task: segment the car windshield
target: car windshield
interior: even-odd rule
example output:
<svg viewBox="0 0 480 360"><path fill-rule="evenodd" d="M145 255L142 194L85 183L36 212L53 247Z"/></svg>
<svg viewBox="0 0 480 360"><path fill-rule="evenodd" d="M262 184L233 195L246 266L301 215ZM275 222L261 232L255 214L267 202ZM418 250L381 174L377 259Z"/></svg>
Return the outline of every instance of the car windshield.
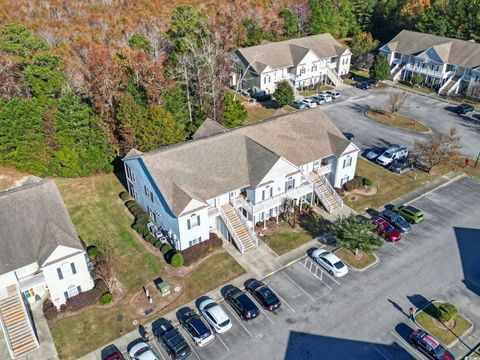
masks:
<svg viewBox="0 0 480 360"><path fill-rule="evenodd" d="M385 227L385 231L389 233L394 231L394 228L390 225L389 225Z"/></svg>
<svg viewBox="0 0 480 360"><path fill-rule="evenodd" d="M258 291L263 296L266 301L270 303L270 302L275 301L276 301L276 297L274 293L269 289L265 287L264 287Z"/></svg>
<svg viewBox="0 0 480 360"><path fill-rule="evenodd" d="M438 356L442 356L445 352L445 348L441 345L437 346L434 350L436 355Z"/></svg>
<svg viewBox="0 0 480 360"><path fill-rule="evenodd" d="M344 268L345 265L340 261L339 261L335 263L334 262L334 267L338 269L340 269Z"/></svg>
<svg viewBox="0 0 480 360"><path fill-rule="evenodd" d="M408 206L404 209L407 211L411 212L413 214L420 213L420 209L419 211L418 209L411 206ZM419 215L421 214L416 214Z"/></svg>
<svg viewBox="0 0 480 360"><path fill-rule="evenodd" d="M385 152L383 155L383 157L391 159L393 156L394 155L388 152Z"/></svg>
<svg viewBox="0 0 480 360"><path fill-rule="evenodd" d="M223 327L228 325L230 322L230 320L228 319L223 322L219 324L219 327Z"/></svg>
<svg viewBox="0 0 480 360"><path fill-rule="evenodd" d="M145 347L144 347L137 351L134 355L134 357L137 357L142 354L148 351L149 351L149 347L147 346Z"/></svg>

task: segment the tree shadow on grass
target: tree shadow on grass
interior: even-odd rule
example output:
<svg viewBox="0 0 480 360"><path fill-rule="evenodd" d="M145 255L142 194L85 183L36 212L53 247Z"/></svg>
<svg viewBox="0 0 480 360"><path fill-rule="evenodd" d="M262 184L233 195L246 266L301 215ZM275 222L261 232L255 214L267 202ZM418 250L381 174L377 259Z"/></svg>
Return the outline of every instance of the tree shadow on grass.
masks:
<svg viewBox="0 0 480 360"><path fill-rule="evenodd" d="M316 216L308 214L300 214L299 224L312 238L316 238L321 236L325 233L332 230L332 223L328 220L325 219L320 216Z"/></svg>

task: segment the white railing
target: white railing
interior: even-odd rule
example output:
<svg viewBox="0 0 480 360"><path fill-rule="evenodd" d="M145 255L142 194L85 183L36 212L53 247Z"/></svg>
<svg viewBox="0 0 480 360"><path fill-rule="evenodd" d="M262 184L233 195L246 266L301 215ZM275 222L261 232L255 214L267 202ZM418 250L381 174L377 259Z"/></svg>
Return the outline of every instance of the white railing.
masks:
<svg viewBox="0 0 480 360"><path fill-rule="evenodd" d="M239 247L241 253L244 253L245 250L240 238L231 224L226 214L221 207L217 208L219 209L220 215L225 224L226 225L229 232Z"/></svg>
<svg viewBox="0 0 480 360"><path fill-rule="evenodd" d="M324 175L319 174L319 175L321 179L324 183L333 196L333 197L340 209L343 207L343 202L340 197L335 190L328 180Z"/></svg>
<svg viewBox="0 0 480 360"><path fill-rule="evenodd" d="M393 63L396 65L392 67L390 71L390 74L392 74L399 68L400 64L401 63Z"/></svg>
<svg viewBox="0 0 480 360"><path fill-rule="evenodd" d="M433 70L428 68L424 68L417 66L410 64L412 63L407 63L405 68L408 70L418 73L434 76L442 78L444 74L445 73L440 70Z"/></svg>
<svg viewBox="0 0 480 360"><path fill-rule="evenodd" d="M323 175L331 172L332 165L333 164L329 163L325 165L322 165L314 170L316 172L321 175Z"/></svg>
<svg viewBox="0 0 480 360"><path fill-rule="evenodd" d="M318 197L320 201L325 207L328 213L332 213L332 206L327 200L320 189L316 186L314 179L310 179L311 182L315 193L317 197Z"/></svg>
<svg viewBox="0 0 480 360"><path fill-rule="evenodd" d="M395 81L397 81L400 77L402 73L402 71L405 67L405 64L400 64L402 63L398 64L398 68L396 69L396 73L392 76L392 80Z"/></svg>
<svg viewBox="0 0 480 360"><path fill-rule="evenodd" d="M341 78L334 69L328 67L327 70L327 75L334 84L335 86L339 86L343 84L343 80Z"/></svg>
<svg viewBox="0 0 480 360"><path fill-rule="evenodd" d="M450 95L457 90L463 78L463 77L464 76L458 78L458 79L452 87L447 91L447 95Z"/></svg>
<svg viewBox="0 0 480 360"><path fill-rule="evenodd" d="M255 245L257 247L259 242L257 237L255 234L254 229L251 228L248 224L246 220L243 215L244 214L241 214L237 207L234 206L234 204L232 204L233 207L242 224L247 230L249 234Z"/></svg>
<svg viewBox="0 0 480 360"><path fill-rule="evenodd" d="M5 325L3 319L3 317L0 313L0 328L1 328L4 335L5 335L5 339L7 346L9 352L12 358L14 358L13 350L11 346L10 339Z"/></svg>

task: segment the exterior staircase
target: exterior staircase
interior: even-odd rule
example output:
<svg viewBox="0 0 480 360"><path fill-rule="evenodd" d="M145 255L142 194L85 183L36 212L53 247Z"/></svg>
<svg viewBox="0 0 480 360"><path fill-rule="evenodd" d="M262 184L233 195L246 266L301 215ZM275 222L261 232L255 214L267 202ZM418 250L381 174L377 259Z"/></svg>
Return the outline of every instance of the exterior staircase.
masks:
<svg viewBox="0 0 480 360"><path fill-rule="evenodd" d="M11 357L16 358L26 354L29 352L38 348L39 344L35 334L26 308L20 293L16 285L7 286L7 297L0 299L0 322Z"/></svg>
<svg viewBox="0 0 480 360"><path fill-rule="evenodd" d="M449 79L439 90L439 94L444 95L449 95L456 90L456 89L459 85L461 80L461 76L455 75Z"/></svg>
<svg viewBox="0 0 480 360"><path fill-rule="evenodd" d="M235 209L231 204L225 204L220 207L220 214L228 229L230 234L233 238L242 253L250 250L255 248L258 244L258 240L255 235L253 231L248 226L241 216Z"/></svg>
<svg viewBox="0 0 480 360"><path fill-rule="evenodd" d="M327 75L328 77L335 87L342 87L343 83L343 79L340 77L336 71L327 67Z"/></svg>
<svg viewBox="0 0 480 360"><path fill-rule="evenodd" d="M391 76L392 80L394 81L398 81L400 77L401 73L405 66L405 64L397 64L393 69L392 67Z"/></svg>
<svg viewBox="0 0 480 360"><path fill-rule="evenodd" d="M343 202L339 196L325 177L315 172L310 172L309 177L312 182L314 186L314 190L315 194L320 200L323 206L324 206L328 213L333 213L339 211L343 206Z"/></svg>

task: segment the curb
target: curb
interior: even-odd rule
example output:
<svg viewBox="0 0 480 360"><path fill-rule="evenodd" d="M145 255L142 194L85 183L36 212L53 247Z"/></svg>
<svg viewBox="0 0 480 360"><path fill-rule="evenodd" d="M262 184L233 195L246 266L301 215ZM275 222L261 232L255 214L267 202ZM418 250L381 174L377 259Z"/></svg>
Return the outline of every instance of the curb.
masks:
<svg viewBox="0 0 480 360"><path fill-rule="evenodd" d="M400 127L393 125L387 124L380 121L378 121L369 117L367 114L368 111L367 111L362 114L366 117L366 118L377 123L387 126L397 129L405 131L410 133L423 134L423 135L430 134L432 133L432 129L420 121L412 119L414 121L429 129L428 131L420 131L412 130L405 128Z"/></svg>
<svg viewBox="0 0 480 360"><path fill-rule="evenodd" d="M461 315L466 320L470 323L470 327L462 334L458 337L455 333L456 339L454 340L448 344L442 344L447 348L451 348L457 344L461 339L462 338L469 334L473 331L474 325L472 321L464 316L460 313L457 314ZM414 314L416 315L420 312L424 311L425 308L435 303L435 302L439 302L441 303L444 301L436 300L435 299L430 301L420 309ZM420 328L428 332L426 329L417 322L415 316L413 320L413 322Z"/></svg>
<svg viewBox="0 0 480 360"><path fill-rule="evenodd" d="M411 200L408 201L404 203L404 205L408 205L415 201L416 201L431 193L435 191L451 184L452 183L457 181L466 176L465 172L455 176L454 178L450 179L444 183L439 185L420 195ZM395 200L391 202L394 202L398 199L395 199ZM446 176L447 174L443 175Z"/></svg>
<svg viewBox="0 0 480 360"><path fill-rule="evenodd" d="M367 266L363 268L357 268L347 263L345 260L341 259L348 267L357 272L363 272L369 269L370 268L375 266L380 263L380 257L376 255L376 254L372 252L371 254L375 257L375 261ZM335 255L335 252L342 248L338 248L333 251L332 251Z"/></svg>

